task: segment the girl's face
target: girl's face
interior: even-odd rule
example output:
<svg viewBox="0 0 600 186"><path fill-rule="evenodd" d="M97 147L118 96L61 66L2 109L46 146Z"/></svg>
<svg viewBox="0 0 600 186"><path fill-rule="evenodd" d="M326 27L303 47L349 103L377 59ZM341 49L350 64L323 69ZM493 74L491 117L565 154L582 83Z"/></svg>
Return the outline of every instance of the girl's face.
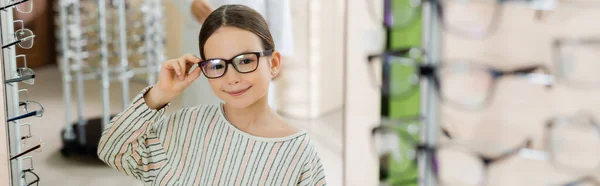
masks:
<svg viewBox="0 0 600 186"><path fill-rule="evenodd" d="M236 27L225 26L218 29L209 37L204 46L204 54L208 62L203 69L204 75L214 76L209 72L220 73L217 69L226 70L224 74L217 78L209 78L208 81L214 92L224 102L237 108L244 108L249 106L258 101L266 101L266 97L271 79L277 72L279 68L280 55L277 51L268 56L261 55L258 59L255 54L248 54L255 52L264 52L260 38L253 33ZM239 73L232 64L226 64L221 60L210 60L212 59L220 59L229 60L237 65L239 70L243 72L249 71L256 67L254 71L247 73Z"/></svg>

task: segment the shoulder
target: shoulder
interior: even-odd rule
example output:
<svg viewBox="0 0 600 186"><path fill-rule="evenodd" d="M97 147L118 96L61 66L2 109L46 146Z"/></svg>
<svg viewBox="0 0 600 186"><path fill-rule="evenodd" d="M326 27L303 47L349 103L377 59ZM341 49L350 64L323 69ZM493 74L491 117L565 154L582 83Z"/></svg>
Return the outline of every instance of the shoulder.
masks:
<svg viewBox="0 0 600 186"><path fill-rule="evenodd" d="M300 130L298 136L288 141L292 146L296 147L297 150L302 157L301 159L304 159L315 156L317 152L313 142L310 137L308 133L307 134L305 130Z"/></svg>

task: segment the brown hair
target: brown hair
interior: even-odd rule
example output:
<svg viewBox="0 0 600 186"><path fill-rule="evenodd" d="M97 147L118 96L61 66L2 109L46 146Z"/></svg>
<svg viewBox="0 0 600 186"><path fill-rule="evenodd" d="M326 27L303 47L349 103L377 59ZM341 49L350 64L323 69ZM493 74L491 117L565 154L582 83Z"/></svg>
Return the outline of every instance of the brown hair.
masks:
<svg viewBox="0 0 600 186"><path fill-rule="evenodd" d="M275 48L275 45L267 23L260 13L259 13L253 9L243 5L223 5L211 13L206 19L203 24L199 34L199 46L201 58L206 60L204 53L204 46L209 37L218 29L223 26L231 26L251 32L257 35L261 40L264 50L270 50Z"/></svg>

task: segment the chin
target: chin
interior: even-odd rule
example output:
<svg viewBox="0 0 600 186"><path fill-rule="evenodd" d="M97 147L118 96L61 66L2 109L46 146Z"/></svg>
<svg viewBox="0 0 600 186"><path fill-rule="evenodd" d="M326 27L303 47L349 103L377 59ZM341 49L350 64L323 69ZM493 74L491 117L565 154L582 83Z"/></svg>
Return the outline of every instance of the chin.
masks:
<svg viewBox="0 0 600 186"><path fill-rule="evenodd" d="M240 109L249 107L250 106L256 102L257 101L252 99L246 98L239 99L233 98L229 98L224 100L224 102L228 105L232 106L232 107Z"/></svg>

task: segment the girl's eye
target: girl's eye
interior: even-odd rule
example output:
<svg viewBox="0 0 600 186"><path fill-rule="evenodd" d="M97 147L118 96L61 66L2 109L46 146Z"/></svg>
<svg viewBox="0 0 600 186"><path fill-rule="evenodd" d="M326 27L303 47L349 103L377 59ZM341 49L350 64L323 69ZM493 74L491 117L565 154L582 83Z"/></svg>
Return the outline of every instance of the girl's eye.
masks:
<svg viewBox="0 0 600 186"><path fill-rule="evenodd" d="M240 64L248 64L254 62L254 60L252 59L242 59L240 62Z"/></svg>
<svg viewBox="0 0 600 186"><path fill-rule="evenodd" d="M211 65L210 68L210 69L217 70L224 68L224 65L220 64L213 64L215 65Z"/></svg>

